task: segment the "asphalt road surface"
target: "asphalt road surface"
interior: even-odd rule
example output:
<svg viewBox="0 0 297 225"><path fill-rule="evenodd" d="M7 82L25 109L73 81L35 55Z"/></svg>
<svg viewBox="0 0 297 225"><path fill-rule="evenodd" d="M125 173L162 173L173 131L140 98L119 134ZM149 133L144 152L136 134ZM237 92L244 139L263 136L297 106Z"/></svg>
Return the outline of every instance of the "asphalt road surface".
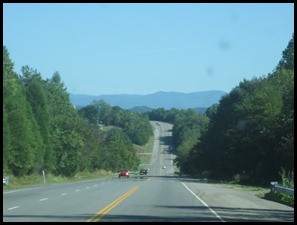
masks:
<svg viewBox="0 0 297 225"><path fill-rule="evenodd" d="M155 140L148 175L130 174L129 178L115 176L111 178L85 181L66 184L48 185L27 189L3 191L3 222L10 222L28 221L33 222L51 222L55 221L64 222L164 222L253 222L259 221L272 222L294 222L294 208L256 197L254 192L233 189L221 184L209 183L204 183L198 180L174 176L173 163L174 156L171 152L171 134L172 125L167 123L153 121L151 122L155 129Z"/></svg>

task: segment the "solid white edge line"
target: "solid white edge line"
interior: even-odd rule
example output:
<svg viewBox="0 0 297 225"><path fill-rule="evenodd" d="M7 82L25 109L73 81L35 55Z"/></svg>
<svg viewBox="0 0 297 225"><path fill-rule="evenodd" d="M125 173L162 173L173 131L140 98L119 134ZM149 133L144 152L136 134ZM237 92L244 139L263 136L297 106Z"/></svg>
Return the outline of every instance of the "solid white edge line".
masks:
<svg viewBox="0 0 297 225"><path fill-rule="evenodd" d="M7 209L8 210L12 210L18 208L19 208L19 206L15 206Z"/></svg>
<svg viewBox="0 0 297 225"><path fill-rule="evenodd" d="M201 199L189 188L182 182L181 182L189 192L193 194L198 200L210 210L221 222L227 222L225 221L212 209Z"/></svg>

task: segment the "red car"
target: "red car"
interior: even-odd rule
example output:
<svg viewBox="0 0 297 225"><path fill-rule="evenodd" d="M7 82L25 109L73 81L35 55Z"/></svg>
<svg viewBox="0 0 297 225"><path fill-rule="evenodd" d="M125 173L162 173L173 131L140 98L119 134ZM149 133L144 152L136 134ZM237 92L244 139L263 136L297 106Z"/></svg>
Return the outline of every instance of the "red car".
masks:
<svg viewBox="0 0 297 225"><path fill-rule="evenodd" d="M122 176L127 176L125 177L129 178L129 171L126 169L120 169L118 173L119 178Z"/></svg>

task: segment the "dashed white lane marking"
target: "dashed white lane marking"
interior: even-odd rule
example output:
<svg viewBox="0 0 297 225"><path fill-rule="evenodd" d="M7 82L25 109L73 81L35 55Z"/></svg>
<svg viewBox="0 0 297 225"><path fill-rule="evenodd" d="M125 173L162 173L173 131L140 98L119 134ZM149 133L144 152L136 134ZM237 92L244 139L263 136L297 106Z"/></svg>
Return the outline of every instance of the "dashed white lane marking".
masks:
<svg viewBox="0 0 297 225"><path fill-rule="evenodd" d="M188 190L188 191L194 195L198 200L210 210L221 222L226 222L212 209L201 199L191 190L182 182L181 182Z"/></svg>
<svg viewBox="0 0 297 225"><path fill-rule="evenodd" d="M16 206L12 207L7 209L7 210L11 210L19 208L19 206ZM38 200L40 201L45 201L49 199L47 198L43 198L43 199ZM12 192L2 193L5 194L16 192L17 191L10 191ZM63 194L59 194L62 196L67 195L67 193L61 193ZM81 190L79 189L74 190L77 192ZM86 187L86 189L89 189L91 187ZM96 183L94 186L98 186Z"/></svg>
<svg viewBox="0 0 297 225"><path fill-rule="evenodd" d="M12 207L7 209L7 210L11 210L19 208L19 206L16 206ZM45 201L49 199L47 198L43 198L43 199L38 200L40 201ZM59 194L62 196L67 195L67 193L61 193L63 194ZM3 194L12 193L15 191L10 191L12 192L3 193ZM81 190L79 189L74 190L77 192ZM95 185L95 187L99 185L95 184L94 187ZM86 187L86 189L89 189L89 187Z"/></svg>

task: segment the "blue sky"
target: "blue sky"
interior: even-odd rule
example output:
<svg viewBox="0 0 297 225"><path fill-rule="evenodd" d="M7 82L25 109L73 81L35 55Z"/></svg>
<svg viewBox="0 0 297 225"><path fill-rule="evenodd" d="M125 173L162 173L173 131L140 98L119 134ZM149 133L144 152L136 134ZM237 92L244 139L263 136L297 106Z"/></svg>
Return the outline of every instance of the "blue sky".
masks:
<svg viewBox="0 0 297 225"><path fill-rule="evenodd" d="M173 91L186 93L199 91L218 90L229 92L242 81L265 75L272 72L282 56L282 52L286 47L291 38L294 31L294 3L246 3L188 3L184 4L178 3L97 3L75 4L65 3L48 4L42 3L4 3L3 8L3 43L7 48L14 63L15 72L21 75L21 67L27 65L41 73L44 79L51 78L55 71L59 72L66 88L69 93L98 95L103 94L149 94L161 91Z"/></svg>

